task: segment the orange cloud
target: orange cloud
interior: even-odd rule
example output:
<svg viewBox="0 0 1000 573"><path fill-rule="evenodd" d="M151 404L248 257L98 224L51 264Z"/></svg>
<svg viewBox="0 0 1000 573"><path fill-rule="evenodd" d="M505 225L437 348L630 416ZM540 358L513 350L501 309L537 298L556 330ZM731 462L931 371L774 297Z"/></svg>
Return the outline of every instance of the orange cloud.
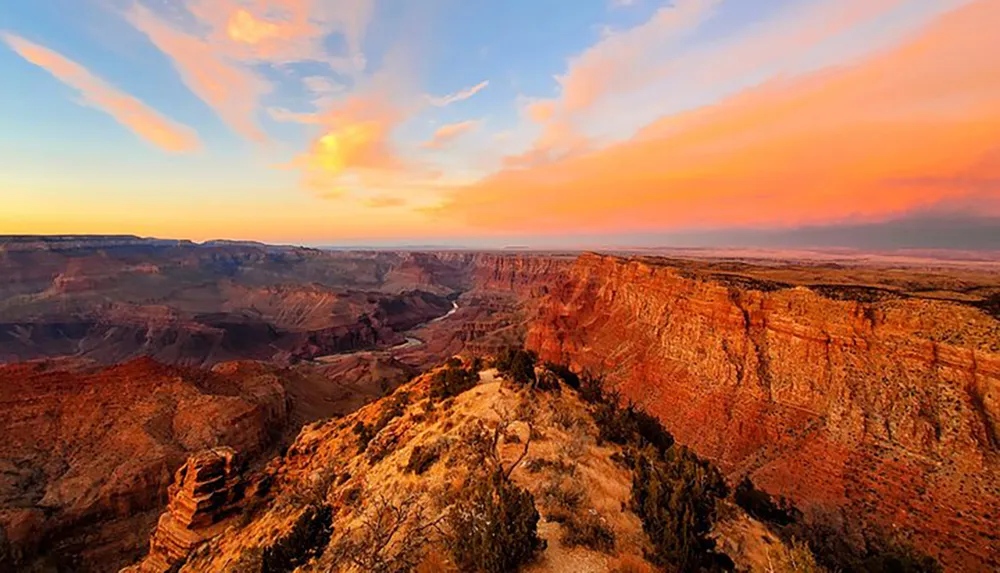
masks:
<svg viewBox="0 0 1000 573"><path fill-rule="evenodd" d="M453 141L462 135L476 129L479 125L481 121L473 120L468 120L442 126L436 130L431 139L423 144L423 147L430 149L439 149L445 145Z"/></svg>
<svg viewBox="0 0 1000 573"><path fill-rule="evenodd" d="M1 38L17 53L27 61L46 70L56 78L79 92L84 103L107 113L120 123L148 141L167 151L180 152L195 150L200 144L196 132L191 128L169 120L137 99L111 86L80 65L51 50L12 34L0 34Z"/></svg>
<svg viewBox="0 0 1000 573"><path fill-rule="evenodd" d="M374 96L355 96L316 117L314 122L324 126L324 131L314 142L309 151L294 162L293 166L300 168L306 173L305 184L328 198L340 196L352 186L372 177L382 177L382 173L402 169L402 164L389 141L391 133L401 119L400 114L389 104Z"/></svg>
<svg viewBox="0 0 1000 573"><path fill-rule="evenodd" d="M406 205L406 200L400 197L384 195L381 195L370 198L364 202L365 206L372 208L383 208L400 207Z"/></svg>
<svg viewBox="0 0 1000 573"><path fill-rule="evenodd" d="M506 171L458 191L443 211L494 229L521 231L529 229L606 231L812 224L848 220L878 220L919 209L968 200L971 186L976 188L976 201L983 212L1000 213L1000 189L967 182L1000 180L997 152L1000 139L1000 68L996 64L995 22L1000 21L1000 2L981 0L946 14L902 44L848 68L831 69L793 80L774 81L721 103L657 121L630 140L596 152L532 168Z"/></svg>

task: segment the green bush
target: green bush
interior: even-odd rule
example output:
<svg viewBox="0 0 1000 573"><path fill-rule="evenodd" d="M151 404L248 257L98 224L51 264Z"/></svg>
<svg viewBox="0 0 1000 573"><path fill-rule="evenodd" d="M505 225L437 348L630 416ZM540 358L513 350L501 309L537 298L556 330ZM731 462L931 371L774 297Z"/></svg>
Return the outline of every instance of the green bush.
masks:
<svg viewBox="0 0 1000 573"><path fill-rule="evenodd" d="M460 571L480 573L506 573L517 570L546 545L537 535L539 515L530 492L505 479L502 471L495 471L490 478L467 487L448 516L448 524L452 533L447 542L454 561Z"/></svg>
<svg viewBox="0 0 1000 573"><path fill-rule="evenodd" d="M632 457L633 482L632 491L632 509L640 518L654 548L653 561L661 565L674 565L684 570L694 570L708 566L715 558L714 543L708 536L715 521L718 501L727 495L727 486L719 470L683 447L673 447L661 452L652 446L635 451Z"/></svg>

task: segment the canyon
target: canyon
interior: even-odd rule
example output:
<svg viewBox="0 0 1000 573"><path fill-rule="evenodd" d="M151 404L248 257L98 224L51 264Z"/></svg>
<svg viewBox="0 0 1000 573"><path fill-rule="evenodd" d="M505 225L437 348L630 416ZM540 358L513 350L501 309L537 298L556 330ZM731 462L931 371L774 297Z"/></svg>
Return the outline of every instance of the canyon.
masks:
<svg viewBox="0 0 1000 573"><path fill-rule="evenodd" d="M212 448L232 448L248 473L281 462L280 451L318 437L314 424L351 415L454 355L487 356L521 343L547 360L596 377L660 420L677 440L718 465L732 484L747 476L764 491L788 498L813 522L835 525L850 538L879 527L920 547L952 571L1000 568L1000 545L995 526L1000 506L1000 272L993 263L851 261L635 254L337 251L219 242L201 244L122 237L16 237L0 240L0 363L0 426L12 437L0 445L0 561L49 570L116 570L140 557L167 501L198 485L177 470L217 462L186 460ZM175 543L161 533L153 546Z"/></svg>

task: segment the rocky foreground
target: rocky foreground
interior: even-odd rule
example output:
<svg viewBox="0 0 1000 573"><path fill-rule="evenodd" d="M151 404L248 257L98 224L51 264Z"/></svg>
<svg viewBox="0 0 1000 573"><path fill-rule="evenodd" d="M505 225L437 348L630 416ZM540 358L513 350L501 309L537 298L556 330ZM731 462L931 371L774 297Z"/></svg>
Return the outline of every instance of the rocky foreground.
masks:
<svg viewBox="0 0 1000 573"><path fill-rule="evenodd" d="M166 571L466 571L473 566L485 571L508 570L497 561L521 554L520 561L508 563L525 571L654 571L662 555L648 534L636 500L636 476L628 460L654 447L627 429L616 435L598 412L604 411L548 371L539 373L546 383L535 388L495 377L495 371L477 372L466 364L421 376L391 395L342 419L306 426L288 452L245 483L229 474L230 451L214 450L192 458L179 472L168 509L161 517L146 559L127 570L131 573L162 573ZM710 505L698 533L687 540L729 551L693 550L699 560L706 556L750 569L802 557L765 527L726 500L717 501L728 508L724 517ZM495 478L526 497L523 512L508 500L504 511L491 518L464 514L471 506L487 512L493 506L469 504L466 497ZM449 370L471 376L466 387L442 394L440 383ZM490 528L498 523L503 542L494 545L457 526ZM241 513L233 514L228 500L240 498ZM474 561L462 562L473 551ZM475 542L473 550L460 544Z"/></svg>

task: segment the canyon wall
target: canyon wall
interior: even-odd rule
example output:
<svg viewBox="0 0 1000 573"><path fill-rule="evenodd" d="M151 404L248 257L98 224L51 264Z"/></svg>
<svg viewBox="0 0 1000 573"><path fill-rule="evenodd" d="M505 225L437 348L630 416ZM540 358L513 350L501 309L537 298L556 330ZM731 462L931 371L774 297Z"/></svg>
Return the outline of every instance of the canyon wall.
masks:
<svg viewBox="0 0 1000 573"><path fill-rule="evenodd" d="M166 496L173 472L192 453L217 446L229 446L248 456L263 455L287 425L288 399L278 369L256 363L230 363L218 365L212 371L163 365L146 358L105 369L48 363L27 363L0 367L0 494L0 570L106 571L135 559Z"/></svg>
<svg viewBox="0 0 1000 573"><path fill-rule="evenodd" d="M734 479L748 474L762 489L791 498L809 517L877 524L906 535L949 567L966 570L1000 566L1000 545L995 524L1000 506L1000 321L979 309L954 302L918 299L857 287L794 287L716 273L697 273L650 261L584 254L550 289L530 323L527 344L545 358L602 376L629 398L660 418L678 440L720 464Z"/></svg>

